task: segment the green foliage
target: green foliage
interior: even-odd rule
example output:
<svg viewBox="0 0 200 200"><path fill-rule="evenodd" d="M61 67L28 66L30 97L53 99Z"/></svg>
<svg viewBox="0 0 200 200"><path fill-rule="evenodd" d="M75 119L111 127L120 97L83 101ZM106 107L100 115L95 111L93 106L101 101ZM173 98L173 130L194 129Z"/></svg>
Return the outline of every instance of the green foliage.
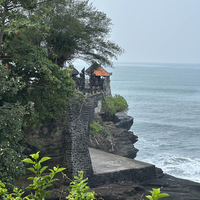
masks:
<svg viewBox="0 0 200 200"><path fill-rule="evenodd" d="M94 191L92 192L88 192L89 188L90 189L87 185L87 182L88 178L84 179L83 178L83 171L79 171L79 175L74 177L76 179L70 183L70 187L72 188L69 195L66 198L70 200L92 200L97 198L94 197L95 193Z"/></svg>
<svg viewBox="0 0 200 200"><path fill-rule="evenodd" d="M156 189L153 188L152 191L149 192L153 195L149 196L151 195L145 196L150 200L157 200L161 198L169 196L167 193L160 193L160 188Z"/></svg>
<svg viewBox="0 0 200 200"><path fill-rule="evenodd" d="M105 13L101 12L94 7L88 0L76 1L68 1L62 2L54 0L54 15L51 19L52 27L51 34L47 37L46 41L47 41L46 45L49 54L49 58L55 63L62 67L64 66L65 61L69 62L69 63L76 59L80 59L87 62L91 64L95 62L100 63L105 66L105 65L112 66L112 58L117 59L117 56L123 54L123 49L113 42L108 39L111 31L112 26L111 19L108 18Z"/></svg>
<svg viewBox="0 0 200 200"><path fill-rule="evenodd" d="M22 77L19 82L25 86L14 96L7 94L3 95L2 99L7 102L11 103L19 101L22 106L26 105L30 101L34 103L34 111L29 112L25 117L24 123L29 126L35 127L42 124L46 121L54 119L66 114L66 105L71 97L73 96L73 88L74 82L67 70L62 70L48 59L48 55L45 49L41 47L41 42L44 42L50 28L51 24L49 20L52 14L53 5L48 2L50 1L25 0L17 1L9 1L5 0L0 2L0 16L2 24L0 26L0 59L4 65L7 65L9 70L9 79L18 77Z"/></svg>
<svg viewBox="0 0 200 200"><path fill-rule="evenodd" d="M51 186L54 181L58 181L60 179L55 179L54 177L57 173L61 172L66 169L64 168L60 168L54 167L53 169L49 169L51 173L47 174L46 172L44 176L43 173L48 167L48 166L41 167L41 163L42 163L50 159L50 157L44 157L39 160L39 152L35 153L37 154L31 154L30 157L32 158L27 158L22 161L30 164L34 166L27 169L29 170L35 174L35 176L33 177L29 177L28 179L33 181L33 183L28 185L27 189L31 189L34 193L32 193L24 197L21 196L25 193L21 190L18 190L18 188L14 188L12 193L9 193L5 186L5 184L0 181L0 199L5 200L11 200L9 199L16 200L44 200L46 196L52 192L53 191L47 191L46 189ZM70 200L74 199L77 200L90 200L97 199L94 197L95 193L96 192L88 192L89 188L90 189L87 185L87 180L89 179L83 179L83 171L79 171L79 175L74 177L75 180L70 182L70 187L72 188L69 195L66 198Z"/></svg>
<svg viewBox="0 0 200 200"><path fill-rule="evenodd" d="M49 22L48 24L47 20L50 16L52 13L52 8L48 2L49 1L45 1L29 0L22 0L18 1L14 0L1 0L0 3L0 17L1 21L0 26L0 51L1 53L4 48L4 44L5 44L7 40L14 37L24 30L29 30L30 28L33 32L37 33L42 36L42 38L45 36L50 27Z"/></svg>
<svg viewBox="0 0 200 200"><path fill-rule="evenodd" d="M99 124L99 122L96 122L94 119L93 121L90 125L90 134L93 135L96 133L101 133L105 138L110 135L110 133L107 128L104 127Z"/></svg>
<svg viewBox="0 0 200 200"><path fill-rule="evenodd" d="M29 170L34 173L35 173L35 177L29 177L28 179L33 181L33 183L28 186L27 189L30 189L34 191L35 193L27 196L28 198L32 198L38 200L43 200L45 196L51 193L51 191L46 191L46 188L50 187L54 181L58 181L60 179L54 179L54 176L58 173L66 169L64 168L59 168L55 167L52 169L48 169L50 170L50 174L46 175L43 176L42 173L49 167L47 166L42 167L41 164L41 163L50 159L50 157L44 157L39 160L39 152L35 153L37 154L30 154L31 158L27 158L22 161L33 165L33 167L27 169Z"/></svg>
<svg viewBox="0 0 200 200"><path fill-rule="evenodd" d="M12 193L9 193L5 186L5 184L0 181L0 196L2 200L24 200L22 199L26 200L24 199L29 200L35 200L33 199L29 199L28 197L26 198L27 197L23 198L21 196L25 193L21 190L17 190L19 189L15 187L16 188L14 188Z"/></svg>
<svg viewBox="0 0 200 200"><path fill-rule="evenodd" d="M26 121L27 125L35 127L44 123L44 121L55 119L61 116L66 114L66 105L74 93L73 88L74 82L70 76L67 70L63 70L58 67L59 66L54 64L47 58L47 54L44 49L24 42L20 40L20 33L19 38L15 38L15 41L11 41L6 43L5 47L7 50L8 54L7 58L4 62L10 61L8 67L10 71L9 76L11 79L16 74L22 77L21 80L25 85L24 87L14 98L7 95L4 96L4 99L10 102L16 101L16 100L20 101L22 105L26 105L29 101L34 102L34 111L30 112L30 114L25 116ZM11 62L14 57L15 63Z"/></svg>
<svg viewBox="0 0 200 200"><path fill-rule="evenodd" d="M44 200L45 196L46 196L52 192L50 191L46 191L47 188L51 186L54 181L58 181L60 179L54 179L54 177L57 173L61 172L66 169L64 168L58 168L54 167L53 169L49 169L50 171L49 175L44 175L43 177L42 173L49 167L47 166L41 167L41 163L50 159L50 157L44 157L39 160L39 152L35 153L37 154L31 154L30 157L32 158L27 158L21 161L34 165L33 166L33 167L27 169L29 170L35 174L35 176L33 177L29 177L28 179L33 181L33 183L28 185L27 189L34 191L34 193L32 193L22 198L23 197L21 197L24 192L15 187L13 190L13 193L8 193L8 191L5 187L5 184L0 181L0 195L1 199L6 200L11 200L9 199L16 200Z"/></svg>
<svg viewBox="0 0 200 200"><path fill-rule="evenodd" d="M120 95L115 95L114 97L110 96L105 99L102 103L102 109L105 113L106 115L111 116L113 115L117 112L127 111L128 109L128 104L126 100Z"/></svg>
<svg viewBox="0 0 200 200"><path fill-rule="evenodd" d="M96 122L94 119L93 121L90 125L90 133L92 134L99 133L101 131L102 127L99 123L100 122Z"/></svg>
<svg viewBox="0 0 200 200"><path fill-rule="evenodd" d="M20 176L25 173L25 169L23 164L20 160L25 156L22 154L24 147L20 144L25 138L21 130L22 129L23 119L24 115L27 113L27 109L31 106L23 106L17 101L9 102L4 99L5 96L15 97L21 89L25 86L20 80L20 76L14 79L9 77L8 70L0 62L0 134L0 180L6 183L13 181Z"/></svg>

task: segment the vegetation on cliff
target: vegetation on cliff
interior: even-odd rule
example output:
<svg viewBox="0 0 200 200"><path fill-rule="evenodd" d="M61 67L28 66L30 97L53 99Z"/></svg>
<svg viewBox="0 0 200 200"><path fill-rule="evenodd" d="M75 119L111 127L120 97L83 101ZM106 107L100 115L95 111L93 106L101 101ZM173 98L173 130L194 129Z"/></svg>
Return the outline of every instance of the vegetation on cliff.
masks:
<svg viewBox="0 0 200 200"><path fill-rule="evenodd" d="M106 137L110 135L110 134L109 130L105 127L104 127L97 121L93 120L93 121L90 125L90 133L91 135L95 135L96 133L100 133L102 136L106 138Z"/></svg>
<svg viewBox="0 0 200 200"><path fill-rule="evenodd" d="M102 107L103 113L104 111L106 115L111 116L118 112L127 111L128 109L128 104L126 100L120 95L115 95L114 97L110 96L105 99L102 103Z"/></svg>

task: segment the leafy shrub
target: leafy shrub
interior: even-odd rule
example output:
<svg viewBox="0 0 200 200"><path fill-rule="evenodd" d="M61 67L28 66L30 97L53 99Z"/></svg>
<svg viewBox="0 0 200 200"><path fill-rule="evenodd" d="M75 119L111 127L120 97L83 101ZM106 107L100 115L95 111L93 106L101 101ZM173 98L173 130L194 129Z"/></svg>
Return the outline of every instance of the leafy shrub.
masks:
<svg viewBox="0 0 200 200"><path fill-rule="evenodd" d="M102 127L99 123L100 122L96 122L94 119L93 121L90 125L90 134L92 134L92 135L96 133L99 133L101 131Z"/></svg>
<svg viewBox="0 0 200 200"><path fill-rule="evenodd" d="M120 95L115 95L114 97L110 96L105 99L102 103L102 109L105 113L106 115L111 116L115 114L117 112L127 111L128 109L128 104L126 100Z"/></svg>
<svg viewBox="0 0 200 200"><path fill-rule="evenodd" d="M152 191L149 192L153 195L149 196L151 195L145 196L150 200L157 200L161 198L169 196L167 193L160 193L160 188L157 189L153 188Z"/></svg>
<svg viewBox="0 0 200 200"><path fill-rule="evenodd" d="M6 183L6 185L14 180L25 173L25 168L21 160L26 157L22 154L24 148L21 144L24 139L24 136L21 130L23 122L23 118L25 114L28 114L27 110L28 106L23 106L17 101L11 103L5 99L6 96L12 98L18 94L18 93L24 86L20 81L21 77L13 78L9 78L9 74L7 69L0 62L0 180Z"/></svg>
<svg viewBox="0 0 200 200"><path fill-rule="evenodd" d="M22 190L18 190L18 188L14 188L12 193L9 194L7 189L5 188L5 184L0 181L0 195L1 199L5 199L5 200L9 199L16 200L24 200L22 199L31 200L44 200L45 196L51 193L51 191L45 191L45 189L51 186L53 182L58 180L60 179L54 179L54 176L58 173L64 170L66 168L58 168L54 167L53 169L49 169L50 171L49 175L44 175L43 177L42 173L49 167L47 166L41 167L41 163L50 159L50 157L44 157L39 160L39 152L35 153L37 154L31 154L30 157L32 158L27 158L21 161L34 165L30 168L27 169L31 171L36 175L33 177L29 177L28 179L33 181L33 183L28 185L27 189L30 189L35 192L28 195L23 198L21 197L24 192Z"/></svg>
<svg viewBox="0 0 200 200"><path fill-rule="evenodd" d="M86 182L88 179L89 178L83 179L83 171L79 171L79 175L74 177L76 179L70 183L70 187L72 188L69 195L66 198L70 200L92 200L97 198L94 197L95 193L94 191L92 192L88 192L89 188L90 189L87 185L87 182Z"/></svg>
<svg viewBox="0 0 200 200"><path fill-rule="evenodd" d="M35 153L37 154L31 154L30 157L32 158L27 158L22 161L33 165L33 167L27 169L31 171L36 175L33 177L29 177L28 179L33 181L33 183L28 186L27 189L30 189L35 192L28 195L22 198L24 191L20 190L19 191L17 187L14 188L12 193L9 193L6 187L5 188L5 184L0 181L0 199L7 200L44 200L46 196L52 192L53 191L46 191L45 189L51 186L53 181L57 181L60 179L54 179L54 177L57 173L61 172L66 169L64 168L60 168L54 167L53 169L49 169L51 173L44 175L41 174L49 167L47 166L41 167L41 163L50 159L50 157L44 157L39 160L39 152ZM84 179L83 178L83 171L79 171L79 175L74 177L76 179L73 181L71 181L70 186L72 188L69 195L66 198L70 200L74 199L81 200L90 200L97 199L94 197L95 193L96 192L87 192L90 188L87 186L87 182L88 178ZM70 180L66 175L64 176L66 177Z"/></svg>
<svg viewBox="0 0 200 200"><path fill-rule="evenodd" d="M97 122L93 120L93 121L90 125L90 134L94 135L96 133L101 133L105 138L110 135L110 133L107 128L104 127L99 124L99 122Z"/></svg>

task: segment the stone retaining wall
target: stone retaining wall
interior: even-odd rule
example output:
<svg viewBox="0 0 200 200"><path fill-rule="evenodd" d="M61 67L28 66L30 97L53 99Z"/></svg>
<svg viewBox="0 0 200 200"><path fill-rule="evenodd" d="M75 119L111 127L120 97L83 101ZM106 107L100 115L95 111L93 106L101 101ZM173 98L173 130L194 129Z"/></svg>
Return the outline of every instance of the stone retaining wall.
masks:
<svg viewBox="0 0 200 200"><path fill-rule="evenodd" d="M155 166L149 166L151 167L147 167L139 169L134 169L124 170L106 173L98 174L94 174L93 176L89 178L88 185L92 188L110 184L117 183L125 181L131 181L135 183L140 183L146 181L150 179L154 179L156 176Z"/></svg>

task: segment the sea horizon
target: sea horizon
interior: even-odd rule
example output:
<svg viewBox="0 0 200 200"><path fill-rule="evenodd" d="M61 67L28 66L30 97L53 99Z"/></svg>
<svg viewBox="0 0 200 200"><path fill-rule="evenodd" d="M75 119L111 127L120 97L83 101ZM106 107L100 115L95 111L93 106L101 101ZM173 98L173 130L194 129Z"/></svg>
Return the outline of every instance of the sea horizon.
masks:
<svg viewBox="0 0 200 200"><path fill-rule="evenodd" d="M117 94L123 95L129 105L129 109L128 114L134 118L134 123L131 129L138 137L138 142L135 143L135 147L139 149L136 159L146 162L154 164L158 167L162 168L164 172L173 175L177 177L194 181L200 182L200 149L199 145L200 135L200 76L199 70L200 68L200 64L182 64L138 63L127 63L123 65L114 65L114 68L106 68L106 70L113 73L111 77L111 87L112 95Z"/></svg>

